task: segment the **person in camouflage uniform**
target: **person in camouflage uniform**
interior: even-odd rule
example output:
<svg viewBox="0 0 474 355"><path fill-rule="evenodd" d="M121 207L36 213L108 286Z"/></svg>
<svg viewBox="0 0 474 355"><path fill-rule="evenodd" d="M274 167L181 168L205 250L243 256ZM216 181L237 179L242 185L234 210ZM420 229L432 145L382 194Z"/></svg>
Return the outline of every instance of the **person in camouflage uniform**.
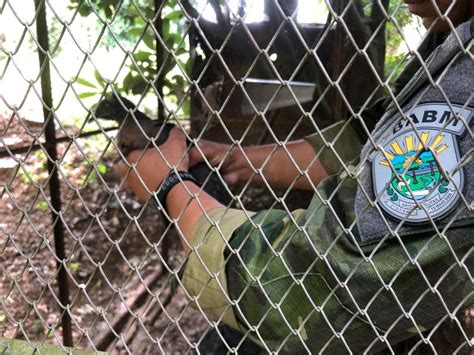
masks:
<svg viewBox="0 0 474 355"><path fill-rule="evenodd" d="M176 222L189 256L182 278L183 285L195 303L212 321L223 322L247 334L268 351L330 353L376 351L437 326L441 321L474 303L474 294L472 278L474 217L472 210L474 175L472 133L474 68L473 63L473 6L471 0L459 1L450 7L450 1L439 1L439 9L443 12L449 8L449 20L441 22L430 0L406 0L412 13L421 15L432 32L449 28L450 36L430 35L419 50L420 57L408 65L396 96L359 115L350 118L286 147L272 146L240 148L205 142L190 153L192 164L203 159L203 154L213 165L221 164L221 171L228 184L238 184L258 170L259 182L279 187L291 185L309 190L318 185L308 209L292 211L274 209L254 212L225 207L201 190L192 181L183 181L171 190L164 201L167 215ZM137 163L135 172L129 175L126 184L145 202L171 171L162 157L178 170L187 171L189 161L182 133L175 129L159 154L153 150L131 153L127 159Z"/></svg>

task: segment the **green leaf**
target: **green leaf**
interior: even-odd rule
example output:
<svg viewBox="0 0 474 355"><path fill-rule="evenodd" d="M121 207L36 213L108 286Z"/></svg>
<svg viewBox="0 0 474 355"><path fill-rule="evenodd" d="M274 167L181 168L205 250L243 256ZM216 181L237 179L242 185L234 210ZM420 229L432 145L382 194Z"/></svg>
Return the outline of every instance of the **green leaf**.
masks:
<svg viewBox="0 0 474 355"><path fill-rule="evenodd" d="M173 70L176 65L176 62L173 60L167 60L165 64L165 66L164 70L165 74L169 73L172 69Z"/></svg>
<svg viewBox="0 0 474 355"><path fill-rule="evenodd" d="M187 73L189 75L191 71L192 61L188 59L183 65L182 63L182 69L184 69L185 73Z"/></svg>
<svg viewBox="0 0 474 355"><path fill-rule="evenodd" d="M146 46L154 50L155 48L155 39L153 35L152 35L147 31L144 35L142 39Z"/></svg>
<svg viewBox="0 0 474 355"><path fill-rule="evenodd" d="M85 3L84 3L80 6L79 10L79 14L83 17L86 17L90 15L92 12L92 7Z"/></svg>
<svg viewBox="0 0 474 355"><path fill-rule="evenodd" d="M183 54L187 54L188 52L189 51L184 48L178 48L175 52L176 55L178 56Z"/></svg>
<svg viewBox="0 0 474 355"><path fill-rule="evenodd" d="M105 88L105 84L103 79L102 78L100 74L96 69L94 72L94 74L95 78L98 84L103 88Z"/></svg>
<svg viewBox="0 0 474 355"><path fill-rule="evenodd" d="M39 201L36 205L36 207L40 210L45 211L49 209L49 206L47 202L45 201Z"/></svg>
<svg viewBox="0 0 474 355"><path fill-rule="evenodd" d="M98 171L102 174L105 174L107 171L107 166L105 164L101 163L97 165L97 167Z"/></svg>
<svg viewBox="0 0 474 355"><path fill-rule="evenodd" d="M69 265L70 270L76 271L77 270L80 268L80 264L75 262L71 262Z"/></svg>
<svg viewBox="0 0 474 355"><path fill-rule="evenodd" d="M173 20L177 20L183 17L184 16L182 12L180 10L176 10L171 12L164 17L164 19Z"/></svg>
<svg viewBox="0 0 474 355"><path fill-rule="evenodd" d="M136 80L134 84L131 89L132 93L132 94L137 95L142 94L145 90L147 86L147 83L140 77L136 77Z"/></svg>
<svg viewBox="0 0 474 355"><path fill-rule="evenodd" d="M186 86L184 85L188 82L185 82L184 77L180 74L175 74L171 79L175 81L177 86Z"/></svg>
<svg viewBox="0 0 474 355"><path fill-rule="evenodd" d="M133 54L135 60L138 61L149 61L150 56L154 53L152 53L143 51L136 52L138 53Z"/></svg>
<svg viewBox="0 0 474 355"><path fill-rule="evenodd" d="M190 101L191 100L187 99L183 102L183 106L182 104L181 109L183 112L184 116L189 116L190 114Z"/></svg>
<svg viewBox="0 0 474 355"><path fill-rule="evenodd" d="M138 28L133 28L128 31L128 34L133 37L139 37L143 32L143 28L140 28L136 27Z"/></svg>
<svg viewBox="0 0 474 355"><path fill-rule="evenodd" d="M143 7L141 10L145 12L147 18L151 19L152 18L156 15L155 14L153 6L145 6L143 10Z"/></svg>
<svg viewBox="0 0 474 355"><path fill-rule="evenodd" d="M96 88L96 86L92 83L83 78L77 78L76 82L81 85L86 86L92 88Z"/></svg>
<svg viewBox="0 0 474 355"><path fill-rule="evenodd" d="M124 79L122 85L124 91L128 93L130 93L132 88L134 84L135 79L132 73L133 72L129 72Z"/></svg>
<svg viewBox="0 0 474 355"><path fill-rule="evenodd" d="M83 99L88 98L99 94L96 92L84 92L80 94L79 93L79 98Z"/></svg>
<svg viewBox="0 0 474 355"><path fill-rule="evenodd" d="M170 33L170 21L166 20L165 19L162 23L162 35L165 39Z"/></svg>
<svg viewBox="0 0 474 355"><path fill-rule="evenodd" d="M104 9L106 17L109 18L111 18L113 14L113 13L110 7L105 7Z"/></svg>

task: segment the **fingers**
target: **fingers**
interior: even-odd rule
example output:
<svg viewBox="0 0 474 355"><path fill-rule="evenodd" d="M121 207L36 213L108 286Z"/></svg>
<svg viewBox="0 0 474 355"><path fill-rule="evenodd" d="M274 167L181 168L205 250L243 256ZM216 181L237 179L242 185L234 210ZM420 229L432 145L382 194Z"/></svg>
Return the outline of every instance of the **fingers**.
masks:
<svg viewBox="0 0 474 355"><path fill-rule="evenodd" d="M239 182L239 176L237 172L233 172L225 174L224 174L223 178L227 185L229 186L233 186L238 184Z"/></svg>
<svg viewBox="0 0 474 355"><path fill-rule="evenodd" d="M204 158L196 147L192 147L189 152L189 166L192 167L197 164L205 160L204 159Z"/></svg>
<svg viewBox="0 0 474 355"><path fill-rule="evenodd" d="M189 155L190 166L194 166L200 162L207 161L211 166L215 167L219 166L224 180L229 186L237 185L241 180L241 172L242 164L237 162L237 156L241 156L242 154L241 150L226 144L205 140L200 140L197 147L190 148Z"/></svg>
<svg viewBox="0 0 474 355"><path fill-rule="evenodd" d="M170 133L169 139L162 146L158 147L166 160L167 165L171 166L175 166L179 171L187 171L189 167L189 160L187 146L187 139L185 133L178 127L173 127Z"/></svg>
<svg viewBox="0 0 474 355"><path fill-rule="evenodd" d="M184 141L182 142L186 143L186 137L184 133L181 128L177 127L173 127L170 131L170 135L169 136L168 141L175 141L173 140L179 141Z"/></svg>
<svg viewBox="0 0 474 355"><path fill-rule="evenodd" d="M129 167L123 162L121 161L114 165L114 169L115 173L121 176L125 176L125 175L129 169Z"/></svg>
<svg viewBox="0 0 474 355"><path fill-rule="evenodd" d="M134 150L128 154L126 158L129 163L141 165L142 161L149 161L156 165L175 165L182 159L186 151L186 136L179 128L175 127L170 130L169 137L166 142L157 148L153 147L149 148L144 152L141 150ZM125 164L121 162L120 169L124 169Z"/></svg>
<svg viewBox="0 0 474 355"><path fill-rule="evenodd" d="M130 171L129 166L122 162L118 162L114 167L115 172L123 179L123 185L122 185L125 190L129 192L134 193L138 200L145 202L148 198L148 194L146 190L143 186L134 170Z"/></svg>
<svg viewBox="0 0 474 355"><path fill-rule="evenodd" d="M224 161L223 167L222 168L225 172L229 166L231 162L230 155L233 150L229 145L206 140L200 140L197 144L199 148L193 147L190 149L189 154L190 166L193 166L200 162L208 161L211 166L217 166Z"/></svg>
<svg viewBox="0 0 474 355"><path fill-rule="evenodd" d="M125 177L130 169L124 162L121 161L114 165L114 170L117 175L123 178L124 177ZM127 179L126 181L125 179L123 186L126 190L130 192L131 190L129 182L129 179Z"/></svg>
<svg viewBox="0 0 474 355"><path fill-rule="evenodd" d="M157 149L153 147L145 151L141 150L134 150L126 156L127 162L120 162L116 164L115 170L123 179L123 187L127 190L133 192L140 201L145 202L149 197L151 192L155 190L168 175L171 167L175 167L181 171L187 171L188 167L188 159L185 134L178 128L173 128L170 132L170 136L168 140ZM130 165L134 166L130 171Z"/></svg>
<svg viewBox="0 0 474 355"><path fill-rule="evenodd" d="M190 166L193 166L203 161L208 160L212 166L214 159L215 161L215 156L218 150L216 148L216 144L217 143L202 139L197 142L198 148L194 146L189 150L189 156Z"/></svg>

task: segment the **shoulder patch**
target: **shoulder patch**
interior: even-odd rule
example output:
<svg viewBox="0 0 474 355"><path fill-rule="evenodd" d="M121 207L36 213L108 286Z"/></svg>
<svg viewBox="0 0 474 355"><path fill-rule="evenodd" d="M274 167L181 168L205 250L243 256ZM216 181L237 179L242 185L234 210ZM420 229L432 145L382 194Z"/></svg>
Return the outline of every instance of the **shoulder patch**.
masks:
<svg viewBox="0 0 474 355"><path fill-rule="evenodd" d="M399 220L414 223L428 222L430 218L437 219L442 218L454 208L460 197L459 193L464 187L464 169L458 166L460 159L458 144L458 137L465 132L473 115L473 109L458 105L438 103L419 104L420 105L404 113L404 117L396 121L378 143L379 149L372 159L372 175L374 191L380 205L385 212Z"/></svg>

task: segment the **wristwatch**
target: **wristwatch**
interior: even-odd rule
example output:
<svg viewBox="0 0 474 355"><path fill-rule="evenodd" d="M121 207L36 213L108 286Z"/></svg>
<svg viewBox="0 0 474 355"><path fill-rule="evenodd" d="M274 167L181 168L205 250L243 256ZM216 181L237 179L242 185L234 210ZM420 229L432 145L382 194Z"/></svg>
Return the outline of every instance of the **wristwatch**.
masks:
<svg viewBox="0 0 474 355"><path fill-rule="evenodd" d="M162 214L165 223L169 224L169 219L165 216L169 214L166 206L166 199L168 194L174 186L181 182L186 181L191 181L197 185L200 186L200 185L194 176L188 172L184 171L171 171L169 175L165 179L161 185L158 189L157 193L155 194L156 198L153 200L158 209Z"/></svg>

